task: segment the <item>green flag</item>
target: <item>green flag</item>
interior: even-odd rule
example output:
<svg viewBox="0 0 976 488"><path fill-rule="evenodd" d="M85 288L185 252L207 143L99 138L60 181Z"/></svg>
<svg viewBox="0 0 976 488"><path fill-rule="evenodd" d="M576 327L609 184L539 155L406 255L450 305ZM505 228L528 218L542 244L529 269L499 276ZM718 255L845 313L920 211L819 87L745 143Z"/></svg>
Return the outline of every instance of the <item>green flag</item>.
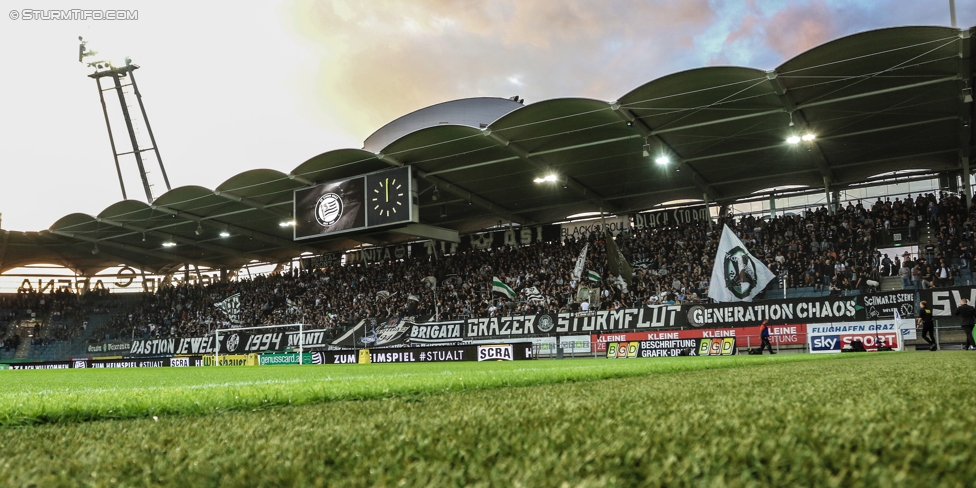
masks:
<svg viewBox="0 0 976 488"><path fill-rule="evenodd" d="M500 294L510 299L514 299L516 295L513 289L511 288L496 276L494 276L492 284L492 292Z"/></svg>

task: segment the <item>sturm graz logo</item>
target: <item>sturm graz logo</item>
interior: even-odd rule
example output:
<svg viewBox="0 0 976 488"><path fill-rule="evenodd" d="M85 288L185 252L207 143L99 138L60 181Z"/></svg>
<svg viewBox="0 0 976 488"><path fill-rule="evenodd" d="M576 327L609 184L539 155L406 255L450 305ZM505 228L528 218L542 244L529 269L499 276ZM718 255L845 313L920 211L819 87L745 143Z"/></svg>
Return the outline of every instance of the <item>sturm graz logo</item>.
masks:
<svg viewBox="0 0 976 488"><path fill-rule="evenodd" d="M755 288L757 284L757 271L755 263L749 254L741 246L737 246L726 253L724 260L724 268L726 280L726 288L735 296L740 299L749 296Z"/></svg>
<svg viewBox="0 0 976 488"><path fill-rule="evenodd" d="M338 194L330 192L322 195L316 203L314 211L315 217L317 221L320 225L327 226L335 224L341 218L343 211L343 202L341 198Z"/></svg>
<svg viewBox="0 0 976 488"><path fill-rule="evenodd" d="M538 322L537 326L540 332L548 332L553 329L555 324L552 318L549 314L540 314L538 317Z"/></svg>

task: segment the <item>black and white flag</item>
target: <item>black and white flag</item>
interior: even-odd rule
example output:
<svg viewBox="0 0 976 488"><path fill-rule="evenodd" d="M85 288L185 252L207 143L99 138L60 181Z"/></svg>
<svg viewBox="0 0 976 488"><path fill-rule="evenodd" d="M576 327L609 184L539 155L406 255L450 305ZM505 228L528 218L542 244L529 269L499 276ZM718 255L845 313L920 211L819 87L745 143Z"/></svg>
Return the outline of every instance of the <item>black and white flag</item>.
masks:
<svg viewBox="0 0 976 488"><path fill-rule="evenodd" d="M758 294L764 290L766 286L775 276L764 264L749 253L744 244L738 239L730 228L726 225L723 230L717 251L709 288L708 296L718 302L751 301Z"/></svg>
<svg viewBox="0 0 976 488"><path fill-rule="evenodd" d="M524 288L522 292L523 294L529 302L536 302L545 303L545 298L543 294L539 290L536 286Z"/></svg>
<svg viewBox="0 0 976 488"><path fill-rule="evenodd" d="M586 256L588 248L588 243L586 243L580 253L576 261L574 269L572 273L572 281L579 281L584 272L585 265L586 261Z"/></svg>
<svg viewBox="0 0 976 488"><path fill-rule="evenodd" d="M240 316L240 293L231 296L219 302L215 303L215 307L226 315L228 319L232 324L238 325L241 323Z"/></svg>

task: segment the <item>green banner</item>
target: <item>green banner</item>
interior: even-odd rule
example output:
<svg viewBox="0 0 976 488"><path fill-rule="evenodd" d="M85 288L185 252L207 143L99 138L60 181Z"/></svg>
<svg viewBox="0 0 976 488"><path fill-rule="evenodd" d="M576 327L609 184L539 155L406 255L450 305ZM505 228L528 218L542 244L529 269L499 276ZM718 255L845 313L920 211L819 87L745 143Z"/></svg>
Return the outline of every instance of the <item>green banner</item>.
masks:
<svg viewBox="0 0 976 488"><path fill-rule="evenodd" d="M259 357L259 365L295 365L299 364L299 357L298 353L274 353L270 354L261 354ZM312 353L302 353L302 364L312 364Z"/></svg>

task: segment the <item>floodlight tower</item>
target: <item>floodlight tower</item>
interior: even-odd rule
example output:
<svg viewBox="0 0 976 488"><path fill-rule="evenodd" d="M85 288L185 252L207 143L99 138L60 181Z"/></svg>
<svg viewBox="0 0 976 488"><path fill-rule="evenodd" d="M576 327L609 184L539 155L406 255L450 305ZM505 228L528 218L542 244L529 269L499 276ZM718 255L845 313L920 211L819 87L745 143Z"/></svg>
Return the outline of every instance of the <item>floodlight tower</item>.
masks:
<svg viewBox="0 0 976 488"><path fill-rule="evenodd" d="M126 57L123 66L116 66L111 60L99 60L98 53L89 49L85 40L79 35L79 61L95 71L88 76L96 81L117 171L123 199L127 198L120 156L133 156L146 194L147 203L152 203L154 199L149 174L146 169L146 158L154 155L167 191L171 188L146 112L134 75L139 66L132 63L130 58ZM116 144L105 99L104 92L115 90L119 100L122 116L125 121L130 147L127 152L123 146L121 152ZM137 104L139 109L138 117L141 113L141 119L135 118L130 110ZM112 80L107 89L103 85L103 78ZM145 142L141 127L144 127L149 140Z"/></svg>

